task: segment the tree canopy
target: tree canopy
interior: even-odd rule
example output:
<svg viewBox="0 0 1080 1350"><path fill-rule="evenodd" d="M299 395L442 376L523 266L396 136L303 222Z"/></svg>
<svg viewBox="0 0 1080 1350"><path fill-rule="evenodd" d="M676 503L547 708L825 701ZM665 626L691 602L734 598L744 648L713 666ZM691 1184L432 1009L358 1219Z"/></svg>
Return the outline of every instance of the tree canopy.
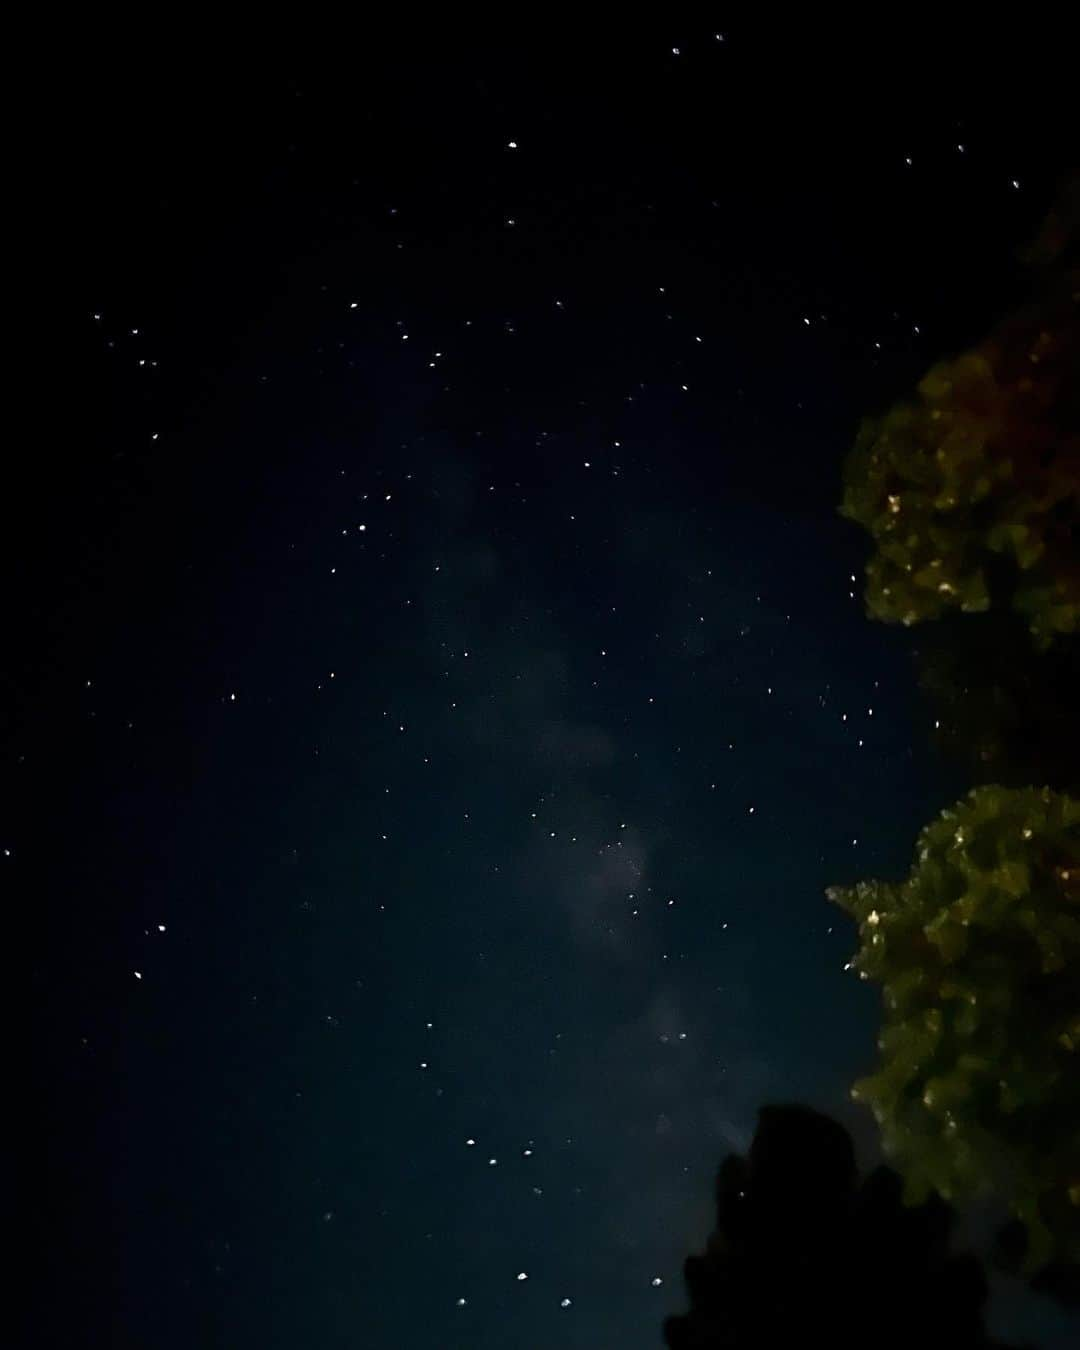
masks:
<svg viewBox="0 0 1080 1350"><path fill-rule="evenodd" d="M826 894L859 922L860 949L851 963L859 975L883 986L884 1016L878 1071L855 1084L852 1095L872 1108L881 1128L884 1147L905 1176L907 1198L916 1202L935 1190L950 1201L994 1189L1028 1229L1028 1272L1051 1260L1080 1262L1080 983L1080 801L1047 788L1010 789L989 784L975 789L920 832L911 874L899 884L871 880L828 889Z"/></svg>
<svg viewBox="0 0 1080 1350"><path fill-rule="evenodd" d="M1080 214L1076 185L1071 185L1061 209L1050 217L1029 257L1042 264L1033 298L972 349L933 366L918 384L915 396L864 422L845 465L841 515L867 529L876 547L866 566L865 598L870 618L911 626L956 610L971 614L1002 606L1022 615L1040 651L1080 627L1080 554L1076 526L1080 511L1080 420L1077 375L1080 370L1080 269L1072 257Z"/></svg>
<svg viewBox="0 0 1080 1350"><path fill-rule="evenodd" d="M1013 610L974 615L952 615L922 628L912 652L918 686L931 704L930 738L940 752L965 767L971 785L995 782L1018 789L1038 782L1080 798L1080 721L1077 692L1080 688L1080 634L1061 635L1047 651L1038 652L1022 619Z"/></svg>
<svg viewBox="0 0 1080 1350"><path fill-rule="evenodd" d="M1016 1216L1006 1245L1030 1277L1080 1270L1080 827L1080 196L1080 175L1071 179L1026 256L1028 300L970 350L934 365L909 399L863 424L845 466L840 514L866 528L875 545L865 571L868 616L909 626L930 621L915 653L920 685L936 706L939 743L966 761L978 786L920 833L910 876L901 882L866 881L826 892L858 922L860 946L851 967L884 987L884 1017L878 1070L855 1085L853 1095L875 1111L887 1153L904 1173L907 1199L917 1202L935 1191L952 1200L993 1189Z"/></svg>

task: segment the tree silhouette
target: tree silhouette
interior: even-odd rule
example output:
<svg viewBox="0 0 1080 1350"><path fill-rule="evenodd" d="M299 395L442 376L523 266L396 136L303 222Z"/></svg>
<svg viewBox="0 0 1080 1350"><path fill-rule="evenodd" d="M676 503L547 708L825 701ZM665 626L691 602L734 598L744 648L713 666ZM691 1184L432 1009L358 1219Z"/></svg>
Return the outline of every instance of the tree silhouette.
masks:
<svg viewBox="0 0 1080 1350"><path fill-rule="evenodd" d="M907 1350L919 1343L948 1346L950 1350L1008 1350L987 1336L982 1318L988 1287L982 1267L974 1256L949 1254L953 1210L935 1194L917 1208L903 1205L901 1179L889 1167L879 1167L859 1184L851 1136L838 1122L804 1105L763 1106L747 1158L731 1154L720 1166L716 1186L717 1221L702 1255L690 1255L683 1266L690 1311L666 1319L662 1333L669 1350L747 1350L751 1347L829 1346L831 1350L871 1346L878 1350Z"/></svg>
<svg viewBox="0 0 1080 1350"><path fill-rule="evenodd" d="M1077 705L1080 682L1080 634L1061 636L1047 652L1038 651L1022 619L1014 613L1001 611L971 616L948 616L921 631L913 654L918 684L932 706L933 740L940 752L965 767L973 784L999 783L1014 789L1040 783L1080 798L1080 721Z"/></svg>
<svg viewBox="0 0 1080 1350"><path fill-rule="evenodd" d="M1039 1269L1028 1281L1032 1289L1053 1299L1066 1308L1080 1311L1080 1265L1063 1261L1051 1261ZM1027 1249L1027 1233L1022 1221L1012 1220L1001 1228L995 1237L994 1263L1000 1269L1013 1275L1023 1272Z"/></svg>

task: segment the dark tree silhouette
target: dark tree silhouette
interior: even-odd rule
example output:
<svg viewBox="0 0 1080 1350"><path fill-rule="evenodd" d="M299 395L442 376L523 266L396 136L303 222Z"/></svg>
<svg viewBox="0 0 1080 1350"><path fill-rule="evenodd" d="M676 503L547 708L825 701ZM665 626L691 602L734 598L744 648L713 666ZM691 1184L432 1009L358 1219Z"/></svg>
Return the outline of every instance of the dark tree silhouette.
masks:
<svg viewBox="0 0 1080 1350"><path fill-rule="evenodd" d="M1075 1263L1051 1262L1040 1269L1028 1282L1033 1290L1054 1299L1067 1309L1080 1310L1080 1268ZM1027 1250L1027 1232L1021 1220L1013 1219L1004 1225L996 1235L993 1259L998 1268L1012 1275L1022 1274Z"/></svg>
<svg viewBox="0 0 1080 1350"><path fill-rule="evenodd" d="M804 1105L763 1106L748 1158L730 1154L719 1169L716 1189L717 1219L703 1254L689 1256L684 1267L690 1310L664 1321L664 1342L672 1350L747 1350L751 1347L811 1347L907 1350L922 1343L957 1350L1011 1350L988 1336L982 1318L988 1287L982 1267L973 1255L955 1255L948 1251L954 1211L936 1195L918 1207L903 1206L901 1177L882 1165L860 1184L851 1137L838 1122Z"/></svg>
<svg viewBox="0 0 1080 1350"><path fill-rule="evenodd" d="M1080 687L1080 636L1062 636L1048 652L1037 651L1022 620L1012 613L989 613L970 616L950 616L924 628L912 653L918 682L932 709L932 740L940 752L968 771L972 784L997 783L1016 789L1037 782L1080 797L1080 719L1077 715L1077 691Z"/></svg>

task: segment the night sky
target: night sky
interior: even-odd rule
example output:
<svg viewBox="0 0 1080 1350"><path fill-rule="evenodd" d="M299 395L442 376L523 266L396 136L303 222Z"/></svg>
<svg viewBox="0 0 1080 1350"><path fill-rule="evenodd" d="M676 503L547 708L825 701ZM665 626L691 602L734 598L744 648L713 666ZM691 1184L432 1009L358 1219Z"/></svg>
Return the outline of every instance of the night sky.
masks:
<svg viewBox="0 0 1080 1350"><path fill-rule="evenodd" d="M967 788L964 772L937 757L911 666L912 635L868 620L860 586L870 541L838 515L842 465L861 417L906 394L931 362L977 340L1020 292L1018 253L1050 206L1071 148L1063 82L1036 99L1003 96L1000 64L884 40L849 58L816 37L641 25L636 34L369 42L310 61L96 59L49 99L44 241L65 281L40 359L55 368L5 493L16 586L7 619L4 890L31 920L29 997L43 1293L31 1328L41 1346L519 1349L660 1347L662 1319L685 1306L680 1266L709 1231L716 1165L748 1144L763 1103L806 1101L847 1124L867 1165L877 1159L874 1121L847 1093L873 1062L880 994L845 970L857 933L823 888L908 872L917 830ZM990 1325L1064 1345L1063 1313L1002 1284Z"/></svg>

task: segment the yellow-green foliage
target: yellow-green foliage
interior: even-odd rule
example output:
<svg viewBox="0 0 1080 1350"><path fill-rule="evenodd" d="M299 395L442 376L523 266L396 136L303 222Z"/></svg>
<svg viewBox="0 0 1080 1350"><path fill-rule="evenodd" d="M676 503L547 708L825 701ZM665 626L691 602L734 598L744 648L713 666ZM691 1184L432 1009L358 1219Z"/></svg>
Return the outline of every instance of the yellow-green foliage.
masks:
<svg viewBox="0 0 1080 1350"><path fill-rule="evenodd" d="M863 424L845 467L841 515L865 527L877 546L867 565L865 595L869 617L908 625L939 617L951 608L974 613L1003 602L1023 615L1040 650L1047 650L1056 635L1080 629L1080 419L1076 393L1080 372L1080 273L1061 273L1038 302L1005 323L977 348L934 367L918 385L916 397ZM996 556L1012 566L1007 596L996 595L988 574Z"/></svg>
<svg viewBox="0 0 1080 1350"><path fill-rule="evenodd" d="M920 1203L932 1189L953 1200L993 1189L1028 1227L1028 1271L1051 1259L1080 1260L1080 803L1048 788L1011 790L994 785L977 788L920 832L912 874L899 885L874 881L827 889L827 896L858 920L861 946L852 964L862 978L881 982L885 1007L878 1070L852 1088L853 1097L871 1107L878 1121L886 1151L905 1178L908 1202Z"/></svg>

